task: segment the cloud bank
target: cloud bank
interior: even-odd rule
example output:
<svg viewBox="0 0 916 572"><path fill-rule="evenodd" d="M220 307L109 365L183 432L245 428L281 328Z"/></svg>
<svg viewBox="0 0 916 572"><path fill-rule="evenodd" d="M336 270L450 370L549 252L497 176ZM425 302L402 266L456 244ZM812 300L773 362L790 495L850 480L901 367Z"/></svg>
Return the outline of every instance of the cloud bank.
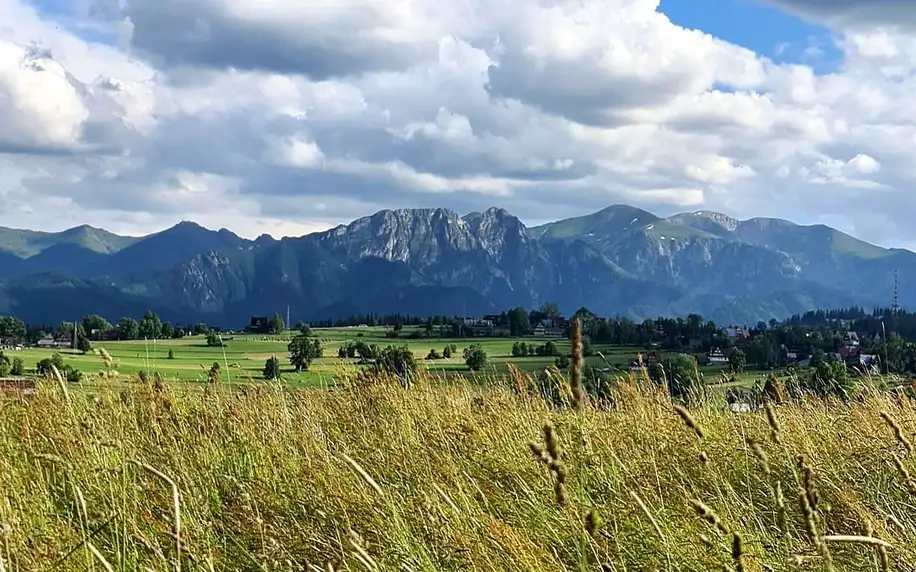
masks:
<svg viewBox="0 0 916 572"><path fill-rule="evenodd" d="M464 212L500 205L530 223L580 214L622 201L663 213L702 209L723 211L735 217L778 216L802 222L828 221L863 238L885 244L914 245L916 143L916 10L894 2L811 2L770 0L776 7L830 28L843 55L842 66L820 75L807 65L775 62L766 56L671 22L655 0L385 0L347 0L292 3L275 0L115 0L75 2L69 12L47 10L38 2L0 0L0 171L0 225L52 229L88 223L126 233L149 233L186 218L249 236L300 234L357 218L381 208L443 206Z"/></svg>

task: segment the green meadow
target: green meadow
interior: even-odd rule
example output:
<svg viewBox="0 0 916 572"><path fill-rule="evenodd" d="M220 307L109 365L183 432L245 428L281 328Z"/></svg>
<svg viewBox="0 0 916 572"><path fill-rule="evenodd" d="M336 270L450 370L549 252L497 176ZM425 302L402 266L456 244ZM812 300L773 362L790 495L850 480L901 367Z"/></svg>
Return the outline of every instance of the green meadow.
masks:
<svg viewBox="0 0 916 572"><path fill-rule="evenodd" d="M297 332L287 332L283 335L229 335L224 337L225 347L208 347L204 335L169 340L93 342L93 351L82 354L73 351L32 348L8 354L22 359L27 370L34 368L36 363L58 351L66 362L90 377L107 369L101 354L102 348L112 357L118 377L132 378L142 371L184 381L206 382L208 371L214 362L220 364L222 382L238 383L261 379L265 361L274 355L281 361L282 380L293 385L329 386L340 373L360 367L355 359L339 359L337 350L343 345L360 341L383 348L390 345L409 347L420 365L433 373L448 377L459 375L472 378L507 372L509 362L524 372L537 372L554 364L555 358L546 356L512 357L512 344L522 341L530 345L540 345L549 340L542 338L472 338L414 337L419 330L405 328L397 338L388 337L390 329L380 328L325 328L312 330L312 336L320 339L324 356L313 361L308 371L297 373L289 363L288 341ZM629 361L646 352L645 348L608 345L594 345L595 355L585 357L586 364L625 373ZM471 375L462 357L463 349L473 344L480 344L488 355L490 364L484 371ZM708 383L719 383L725 367L700 367ZM426 360L427 355L434 349L441 355L445 346L454 344L459 350L449 359ZM739 385L749 385L763 376L765 372L746 372L735 381ZM552 340L562 354L570 355L570 343L568 339Z"/></svg>

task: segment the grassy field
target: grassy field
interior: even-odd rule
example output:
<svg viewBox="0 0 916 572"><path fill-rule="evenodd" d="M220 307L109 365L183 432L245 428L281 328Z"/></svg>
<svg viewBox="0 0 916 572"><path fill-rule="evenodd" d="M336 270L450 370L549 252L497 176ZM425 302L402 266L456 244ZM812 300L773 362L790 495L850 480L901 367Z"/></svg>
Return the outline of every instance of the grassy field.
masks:
<svg viewBox="0 0 916 572"><path fill-rule="evenodd" d="M916 488L911 436L916 428L916 409L910 401L874 394L851 404L813 399L774 406L773 412L727 413L721 403L696 403L681 417L664 392L636 379L619 386L611 406L551 409L541 400L498 387L466 383L434 384L427 376L408 389L383 378L341 383L334 391L272 384L241 387L165 383L161 388L136 383L121 388L99 383L92 390L66 393L67 385L42 381L36 398L0 397L0 488L0 570L388 570L651 571L766 570L916 570ZM560 459L548 467L549 450Z"/></svg>
<svg viewBox="0 0 916 572"><path fill-rule="evenodd" d="M215 361L221 365L223 381L238 382L261 379L265 360L276 355L281 361L283 380L290 383L321 386L332 384L335 376L357 367L354 360L341 360L336 355L341 345L360 340L368 344L376 344L383 348L389 345L407 345L421 364L430 370L447 375L453 372L468 373L461 355L462 349L473 343L480 343L487 353L491 363L484 376L497 372L506 372L510 362L523 371L540 370L554 363L554 357L511 357L512 346L517 340L542 345L546 340L537 338L494 338L460 339L443 338L409 339L409 328L398 338L387 338L385 328L328 328L313 330L313 335L321 340L325 357L314 361L308 372L297 373L290 367L286 345L291 332L283 336L236 335L222 348L208 347L203 335L174 340L110 342L98 342L94 344L95 353L80 354L62 350L65 361L86 374L97 374L106 368L98 349L104 348L115 361L115 368L121 376L132 377L141 371L158 372L165 376L188 381L206 381L209 368ZM601 367L613 366L623 368L643 349L596 344L595 348L603 355L586 357L586 362ZM10 352L9 356L24 359L26 368L34 368L38 361L53 354L53 349L27 349L20 352ZM430 350L435 349L441 354L444 346L455 343L459 350L451 359L425 360ZM718 380L724 368L702 368L702 372L711 380ZM739 384L748 385L764 374L751 372L740 377ZM554 340L562 352L568 354L570 346L568 340ZM175 357L168 358L170 349Z"/></svg>

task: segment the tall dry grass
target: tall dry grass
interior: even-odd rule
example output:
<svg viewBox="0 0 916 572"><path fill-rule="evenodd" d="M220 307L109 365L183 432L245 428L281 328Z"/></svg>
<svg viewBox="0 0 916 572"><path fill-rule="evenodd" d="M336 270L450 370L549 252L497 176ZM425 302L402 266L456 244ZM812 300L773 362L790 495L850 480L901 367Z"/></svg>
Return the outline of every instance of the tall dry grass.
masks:
<svg viewBox="0 0 916 572"><path fill-rule="evenodd" d="M871 396L851 405L814 399L745 414L728 413L716 402L676 408L665 392L631 380L616 388L613 408L552 409L542 400L519 391L420 378L407 389L389 379L364 377L336 390L297 390L266 384L239 390L216 386L200 392L180 383L137 384L127 388L67 389L66 384L42 383L35 399L0 398L0 570L621 570L916 570L916 461L910 453L916 410L909 401L888 396Z"/></svg>

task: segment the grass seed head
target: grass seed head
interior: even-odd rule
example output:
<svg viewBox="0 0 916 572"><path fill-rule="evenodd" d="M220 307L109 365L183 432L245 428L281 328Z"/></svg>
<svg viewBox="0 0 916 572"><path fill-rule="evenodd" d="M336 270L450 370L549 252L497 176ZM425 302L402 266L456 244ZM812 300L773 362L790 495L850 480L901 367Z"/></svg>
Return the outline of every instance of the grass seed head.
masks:
<svg viewBox="0 0 916 572"><path fill-rule="evenodd" d="M883 411L879 414L893 431L896 439L905 449L908 454L912 454L913 450L913 445L906 436L898 422L885 411Z"/></svg>
<svg viewBox="0 0 916 572"><path fill-rule="evenodd" d="M712 509L702 502L698 500L691 500L690 503L699 517L706 521L723 533L727 534L729 532L728 527L724 524L716 513Z"/></svg>
<svg viewBox="0 0 916 572"><path fill-rule="evenodd" d="M754 438L749 439L751 450L758 460L762 471L768 478L771 474L771 469L767 455L759 442Z"/></svg>
<svg viewBox="0 0 916 572"><path fill-rule="evenodd" d="M586 394L582 379L583 357L582 332L581 324L579 319L575 318L572 322L571 333L572 356L570 366L570 383L572 391L573 404L580 409L584 407L586 399Z"/></svg>
<svg viewBox="0 0 916 572"><path fill-rule="evenodd" d="M585 520L585 530L589 535L594 537L603 524L603 522L599 513L596 509L592 508L587 514Z"/></svg>
<svg viewBox="0 0 916 572"><path fill-rule="evenodd" d="M674 405L674 409L686 426L694 431L699 439L701 439L705 436L702 428L692 415L683 407L679 405Z"/></svg>
<svg viewBox="0 0 916 572"><path fill-rule="evenodd" d="M745 569L743 561L743 543L741 535L737 532L733 534L731 555L737 572L744 572Z"/></svg>
<svg viewBox="0 0 916 572"><path fill-rule="evenodd" d="M780 444L781 440L781 427L777 417L776 416L774 407L770 401L765 401L764 407L768 423L771 430L771 438L776 444Z"/></svg>

